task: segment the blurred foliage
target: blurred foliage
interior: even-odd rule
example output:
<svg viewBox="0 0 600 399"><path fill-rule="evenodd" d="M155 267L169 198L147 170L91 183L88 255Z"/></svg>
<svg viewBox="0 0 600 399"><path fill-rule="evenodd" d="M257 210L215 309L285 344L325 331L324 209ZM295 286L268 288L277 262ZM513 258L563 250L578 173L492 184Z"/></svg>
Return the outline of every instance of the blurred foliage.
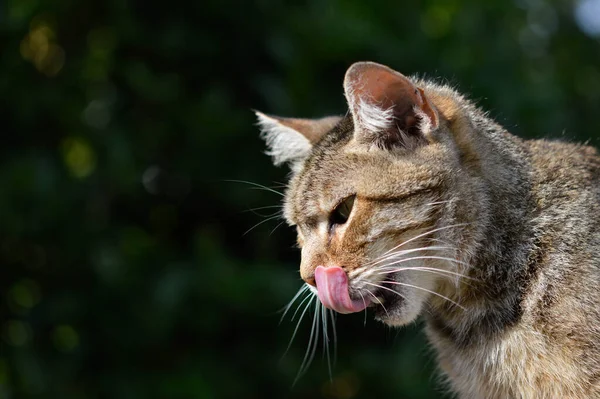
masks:
<svg viewBox="0 0 600 399"><path fill-rule="evenodd" d="M562 137L596 144L599 136L600 80L599 11L598 0L573 1L516 0L369 1L313 0L284 2L258 1L10 0L0 4L0 83L3 142L0 151L0 398L377 398L431 398L444 396L435 384L434 363L419 325L397 330L385 327L361 315L338 317L338 360L330 380L325 359L318 355L308 371L294 386L308 340L310 324L306 319L289 351L283 356L296 322L278 324L278 311L300 287L293 231L271 219L244 235L268 211L245 212L253 208L279 204L280 196L229 179L250 181L275 187L286 180L287 170L272 167L259 139L251 107L281 115L311 117L346 112L341 87L344 70L355 60L375 60L408 74L418 73L448 81L470 95L511 131L525 137Z"/></svg>

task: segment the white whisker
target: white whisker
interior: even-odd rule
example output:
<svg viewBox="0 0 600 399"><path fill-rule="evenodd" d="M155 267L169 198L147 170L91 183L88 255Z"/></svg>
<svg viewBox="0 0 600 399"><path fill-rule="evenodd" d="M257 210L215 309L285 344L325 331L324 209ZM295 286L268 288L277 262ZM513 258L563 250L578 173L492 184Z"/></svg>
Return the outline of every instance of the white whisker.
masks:
<svg viewBox="0 0 600 399"><path fill-rule="evenodd" d="M279 324L281 324L281 323L290 309L293 304L302 294L308 290L308 287L305 283L298 291L290 301L283 309L283 313L280 319Z"/></svg>
<svg viewBox="0 0 600 399"><path fill-rule="evenodd" d="M352 270L348 273L348 277L351 279L357 274L359 274L363 272L366 267L366 263L365 265L362 265Z"/></svg>
<svg viewBox="0 0 600 399"><path fill-rule="evenodd" d="M316 348L316 342L318 339L318 334L317 321L319 313L319 303L318 300L315 304L315 312L313 315L313 321L308 346L299 371L293 383L293 386L306 371L311 362L314 355L314 350L310 350ZM312 344L315 342L315 345Z"/></svg>
<svg viewBox="0 0 600 399"><path fill-rule="evenodd" d="M332 370L331 363L329 345L328 326L327 319L328 321L327 313L327 309L321 304L322 309L321 310L321 315L323 331L324 350L325 350L327 358L327 363L330 380L332 380Z"/></svg>
<svg viewBox="0 0 600 399"><path fill-rule="evenodd" d="M435 232L451 228L464 226L469 225L466 223L460 223L462 224L458 224L440 227L426 232L418 235L408 240L407 240L393 248L389 250L383 254L384 256L394 250L402 246L419 238L426 236Z"/></svg>
<svg viewBox="0 0 600 399"><path fill-rule="evenodd" d="M351 278L357 283L369 277L377 271L388 266L393 265L400 263L405 260L412 260L419 259L419 257L401 258L401 256L415 252L433 250L455 249L451 247L439 247L431 246L429 247L417 248L415 249L399 251L382 258L371 264L367 264L364 268L368 268L370 270L362 271L359 276L355 278L354 275ZM393 262L378 266L375 265L378 263L388 262L391 260L395 260L398 259L398 262Z"/></svg>
<svg viewBox="0 0 600 399"><path fill-rule="evenodd" d="M273 229L270 233L269 235L271 236L277 228L281 226L284 222L285 224L285 220L282 221L278 224Z"/></svg>
<svg viewBox="0 0 600 399"><path fill-rule="evenodd" d="M444 240L443 240L436 238L431 237L423 239L426 240L436 242L438 242L448 246L452 246L452 244Z"/></svg>
<svg viewBox="0 0 600 399"><path fill-rule="evenodd" d="M259 216L260 217L269 217L278 215L283 217L283 210L282 210L280 205L275 205L277 206L267 206L254 208L243 211L241 212L251 212L255 215ZM276 211L268 214L264 214L260 212L257 211L263 209L268 209L271 208L278 208L280 209Z"/></svg>
<svg viewBox="0 0 600 399"><path fill-rule="evenodd" d="M422 267L418 266L416 267L410 267L394 268L393 270L383 271L376 274L380 274L378 275L385 274L394 273L404 271L416 270L419 271L429 271L434 273L443 274L443 273L453 275L462 278L475 281L479 281L479 280L460 273L450 271L442 269L429 267ZM387 268L382 268L385 269Z"/></svg>
<svg viewBox="0 0 600 399"><path fill-rule="evenodd" d="M285 356L291 347L292 344L295 338L298 331L300 325L306 313L310 307L312 300L316 299L316 297L314 296L310 296L306 298L311 298L311 299L306 305L297 323L291 338L285 351L282 357L286 357ZM298 309L300 308L302 304L298 307Z"/></svg>
<svg viewBox="0 0 600 399"><path fill-rule="evenodd" d="M399 282L393 281L385 281L381 283L385 283L399 285L409 287L425 291L442 298L450 302L463 310L467 310L465 308L456 302L449 298L443 295L431 290L421 287L406 283ZM396 291L391 290L394 292Z"/></svg>
<svg viewBox="0 0 600 399"><path fill-rule="evenodd" d="M366 328L367 314L367 307L365 299L362 293L360 291L359 294L361 296L364 306L364 325Z"/></svg>
<svg viewBox="0 0 600 399"><path fill-rule="evenodd" d="M370 290L366 290L368 294L370 294L382 307L386 313L386 314L389 318L389 314L386 308L383 304ZM375 284L373 284L366 282L366 284L373 285L379 287Z"/></svg>
<svg viewBox="0 0 600 399"><path fill-rule="evenodd" d="M261 189L267 191L277 194L283 197L285 195L284 194L280 192L266 186L256 183L248 181L231 179L228 179L227 182L234 182L247 184L255 186L255 188Z"/></svg>
<svg viewBox="0 0 600 399"><path fill-rule="evenodd" d="M423 251L442 250L456 250L456 248L449 246L427 246L429 247L424 247L405 250L398 251L393 253L386 256L380 257L373 261L366 264L366 266L373 266L391 258L396 257L415 252Z"/></svg>
<svg viewBox="0 0 600 399"><path fill-rule="evenodd" d="M432 202L424 204L424 206L428 206L435 205L443 204L452 202L452 200L443 200L445 201L440 201Z"/></svg>
<svg viewBox="0 0 600 399"><path fill-rule="evenodd" d="M249 234L248 233L257 227L271 220L276 219L281 217L280 213L279 215L278 213L277 215L269 217L256 224L249 229L245 232L244 231L243 235Z"/></svg>
<svg viewBox="0 0 600 399"><path fill-rule="evenodd" d="M315 319L317 320L317 324L315 326L315 339L312 346L312 349L310 357L307 362L305 368L304 372L306 372L308 369L314 358L318 345L319 340L320 332L318 321L319 318L321 313L324 308L322 304L318 301L316 301Z"/></svg>
<svg viewBox="0 0 600 399"><path fill-rule="evenodd" d="M467 263L451 258L441 256L429 255L426 255L422 256L418 256L400 259L401 260L394 261L384 266L386 267L387 267L409 261L415 260L432 259L441 260L445 260L452 263L460 264L464 266L469 267ZM382 266L381 265L378 269L384 267Z"/></svg>
<svg viewBox="0 0 600 399"><path fill-rule="evenodd" d="M332 310L327 310L328 315L329 314L331 321L333 337L333 362L334 368L337 361L337 332L335 324L335 318L334 311Z"/></svg>
<svg viewBox="0 0 600 399"><path fill-rule="evenodd" d="M267 205L269 206L264 206L252 208L242 211L243 212L254 212L260 210L276 208L282 208L282 205Z"/></svg>
<svg viewBox="0 0 600 399"><path fill-rule="evenodd" d="M383 289L391 292L403 298L403 299L405 298L403 295L396 291L390 288L382 286L377 284L366 282L366 284Z"/></svg>
<svg viewBox="0 0 600 399"><path fill-rule="evenodd" d="M301 308L304 303L311 298L314 299L315 297L310 291L309 294L303 299L294 312L290 320L291 321L293 321L294 320L296 315Z"/></svg>

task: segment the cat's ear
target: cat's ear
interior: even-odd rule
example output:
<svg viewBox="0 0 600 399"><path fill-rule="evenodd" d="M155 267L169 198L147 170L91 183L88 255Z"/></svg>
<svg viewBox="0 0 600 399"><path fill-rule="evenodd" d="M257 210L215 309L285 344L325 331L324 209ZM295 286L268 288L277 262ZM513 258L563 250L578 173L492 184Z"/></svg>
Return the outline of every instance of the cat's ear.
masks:
<svg viewBox="0 0 600 399"><path fill-rule="evenodd" d="M274 165L279 165L283 163L289 163L293 165L307 156L311 150L313 145L321 139L323 135L330 131L342 118L339 116L333 116L317 119L306 119L278 117L264 114L260 112L255 111L261 131L261 136L266 142L268 148L267 154L272 156Z"/></svg>
<svg viewBox="0 0 600 399"><path fill-rule="evenodd" d="M430 134L439 126L439 114L422 89L416 86L405 76L385 66L371 62L359 62L352 65L346 73L344 81L344 88L349 107L352 114L355 128L355 137L359 143L375 143L386 148L397 146L411 148L427 142Z"/></svg>

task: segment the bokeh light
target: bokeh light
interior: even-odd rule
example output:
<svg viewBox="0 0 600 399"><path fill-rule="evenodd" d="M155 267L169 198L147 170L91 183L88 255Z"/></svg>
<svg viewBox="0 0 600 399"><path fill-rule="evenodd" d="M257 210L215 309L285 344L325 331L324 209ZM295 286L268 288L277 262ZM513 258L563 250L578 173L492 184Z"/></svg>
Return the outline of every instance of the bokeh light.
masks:
<svg viewBox="0 0 600 399"><path fill-rule="evenodd" d="M69 352L75 349L79 344L79 335L73 327L69 325L60 325L55 328L52 333L52 339L54 344L57 349L63 352Z"/></svg>
<svg viewBox="0 0 600 399"><path fill-rule="evenodd" d="M94 170L96 166L96 156L94 151L88 142L82 138L72 137L67 137L62 144L62 149L64 162L70 173L77 178L84 178L90 175Z"/></svg>
<svg viewBox="0 0 600 399"><path fill-rule="evenodd" d="M594 37L600 37L600 0L580 0L575 7L575 14L576 20L583 31L587 34Z"/></svg>
<svg viewBox="0 0 600 399"><path fill-rule="evenodd" d="M30 31L21 42L21 54L24 59L31 61L40 72L50 77L57 75L63 67L65 62L65 53L62 47L56 43L56 36L55 32L48 23L42 20L37 20L32 22Z"/></svg>

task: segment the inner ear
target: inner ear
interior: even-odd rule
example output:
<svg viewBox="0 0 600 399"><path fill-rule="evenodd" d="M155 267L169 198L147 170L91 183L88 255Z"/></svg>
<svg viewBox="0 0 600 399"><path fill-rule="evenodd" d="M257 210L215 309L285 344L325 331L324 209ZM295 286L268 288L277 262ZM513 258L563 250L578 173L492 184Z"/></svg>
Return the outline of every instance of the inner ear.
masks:
<svg viewBox="0 0 600 399"><path fill-rule="evenodd" d="M429 132L436 129L440 123L437 111L428 99L423 90L415 85L405 76L385 66L370 62L360 62L352 65L348 70L345 77L344 87L350 110L352 114L357 138L361 141L385 141L386 146L396 144L407 147L424 139Z"/></svg>

